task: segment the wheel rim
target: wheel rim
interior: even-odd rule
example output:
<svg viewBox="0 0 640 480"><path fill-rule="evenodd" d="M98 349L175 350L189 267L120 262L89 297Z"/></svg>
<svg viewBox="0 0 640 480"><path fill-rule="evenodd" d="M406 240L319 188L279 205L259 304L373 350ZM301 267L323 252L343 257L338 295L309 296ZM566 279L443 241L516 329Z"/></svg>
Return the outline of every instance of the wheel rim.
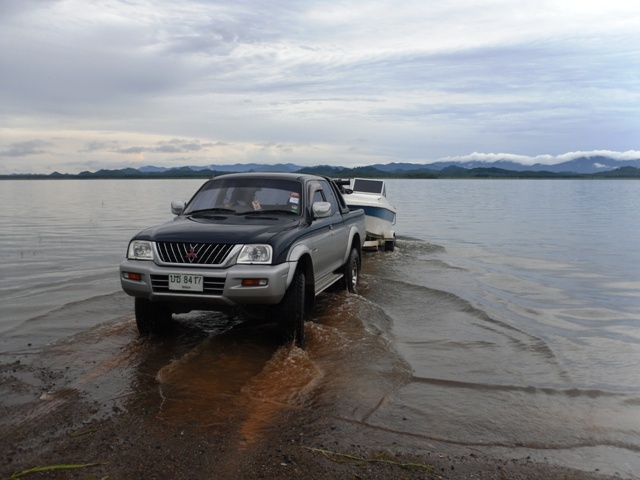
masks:
<svg viewBox="0 0 640 480"><path fill-rule="evenodd" d="M358 265L357 260L353 260L351 264L351 285L353 289L357 286L358 276Z"/></svg>

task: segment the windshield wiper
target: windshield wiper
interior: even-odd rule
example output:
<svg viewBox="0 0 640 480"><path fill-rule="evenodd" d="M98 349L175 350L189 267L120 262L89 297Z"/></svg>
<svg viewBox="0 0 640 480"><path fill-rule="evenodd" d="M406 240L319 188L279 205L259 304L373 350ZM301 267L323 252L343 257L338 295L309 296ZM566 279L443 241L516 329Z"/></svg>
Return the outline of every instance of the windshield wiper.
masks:
<svg viewBox="0 0 640 480"><path fill-rule="evenodd" d="M249 215L270 214L289 214L298 215L298 213L296 212L292 212L291 210L281 209L269 209L265 210L261 210L242 212L236 214L239 215Z"/></svg>
<svg viewBox="0 0 640 480"><path fill-rule="evenodd" d="M200 209L188 212L187 214L190 215L204 213L218 213L222 212L231 213L235 213L235 210L226 208L221 208L218 207L214 208L210 208Z"/></svg>

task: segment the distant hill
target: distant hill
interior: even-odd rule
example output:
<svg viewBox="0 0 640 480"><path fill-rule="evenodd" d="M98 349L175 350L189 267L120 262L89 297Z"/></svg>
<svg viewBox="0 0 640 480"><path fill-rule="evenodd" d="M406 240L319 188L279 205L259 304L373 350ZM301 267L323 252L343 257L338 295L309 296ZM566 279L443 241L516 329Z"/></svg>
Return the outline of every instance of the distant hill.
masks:
<svg viewBox="0 0 640 480"><path fill-rule="evenodd" d="M526 171L530 172L541 171L560 173L569 172L583 174L592 174L609 171L628 166L640 168L640 158L623 161L601 156L583 157L553 165L540 164L526 165L506 160L499 160L492 162L475 161L465 162L458 161L427 163L405 163L394 162L387 164L376 164L366 167L357 167L366 170L370 167L382 172L397 173L412 171L417 171L425 173L441 171L449 166L456 166L464 169L485 168L496 168L515 171ZM218 165L211 165L207 167L189 167L195 170L208 169L222 172L265 171L294 172L307 168L299 165L293 164L262 165L254 163L250 164ZM325 168L321 166L317 168Z"/></svg>
<svg viewBox="0 0 640 480"><path fill-rule="evenodd" d="M441 162L430 164L392 163L350 168L339 166L322 165L311 167L304 167L290 163L273 165L247 164L197 166L184 166L171 168L147 166L138 169L128 168L111 170L103 169L95 172L85 171L78 174L64 174L56 172L49 175L39 174L22 174L0 175L0 179L69 179L73 178L86 179L103 179L184 178L210 178L216 175L232 172L294 172L324 175L334 177L405 178L595 178L640 178L640 159L623 161L619 161L606 157L584 157L555 165L547 165L539 164L527 166L508 161L484 162Z"/></svg>
<svg viewBox="0 0 640 480"><path fill-rule="evenodd" d="M389 171L383 171L375 167L358 167L353 169L342 167L323 166L302 168L299 173L323 175L336 178L340 177L351 178L356 177L379 178L507 178L520 179L529 178L533 179L540 178L558 179L579 178L640 178L640 168L627 166L604 172L589 174L583 174L572 172L554 172L546 170L532 171L519 171L493 167L463 168L456 165L450 165L438 171L427 169L404 170L396 169Z"/></svg>
<svg viewBox="0 0 640 480"><path fill-rule="evenodd" d="M594 174L609 171L628 166L640 168L640 159L627 160L623 161L603 156L583 157L553 165L540 164L528 165L506 160L498 160L493 162L475 161L462 162L458 161L453 161L430 163L402 163L394 162L386 164L376 164L366 167L355 167L365 172L369 169L374 169L379 172L397 174L408 172L418 172L425 174L440 172L452 166L468 170L479 168L493 168L521 172L533 172L542 171L560 173ZM221 172L243 172L247 171L264 172L295 172L303 170L307 172L320 172L327 169L339 169L347 167L331 167L327 166L307 167L289 163L285 164L261 164L251 163L244 164L197 166L188 166L191 170L198 171L207 170ZM150 166L138 168L142 173L155 173L172 171L183 167L174 167L170 168Z"/></svg>
<svg viewBox="0 0 640 480"><path fill-rule="evenodd" d="M162 173L178 169L179 168L189 168L195 171L201 171L206 170L222 172L243 172L247 171L264 172L294 172L299 170L302 166L291 164L261 164L252 163L248 164L219 165L199 166L175 167L168 168L164 167L147 166L137 169L141 172L146 173Z"/></svg>
<svg viewBox="0 0 640 480"><path fill-rule="evenodd" d="M601 178L640 178L640 168L630 166L626 166L611 171L603 172L594 175L594 177Z"/></svg>
<svg viewBox="0 0 640 480"><path fill-rule="evenodd" d="M446 168L454 166L466 169L481 168L496 168L515 171L545 171L558 173L569 172L583 174L593 174L608 171L627 166L640 168L640 159L636 159L623 161L603 156L596 156L594 157L583 157L553 165L538 164L530 165L525 165L511 161L505 160L498 160L493 162L475 161L462 162L458 161L442 162L438 162L429 164L407 163L392 163L383 165L379 164L371 165L379 170L392 173L397 172L428 169L435 171L441 171Z"/></svg>

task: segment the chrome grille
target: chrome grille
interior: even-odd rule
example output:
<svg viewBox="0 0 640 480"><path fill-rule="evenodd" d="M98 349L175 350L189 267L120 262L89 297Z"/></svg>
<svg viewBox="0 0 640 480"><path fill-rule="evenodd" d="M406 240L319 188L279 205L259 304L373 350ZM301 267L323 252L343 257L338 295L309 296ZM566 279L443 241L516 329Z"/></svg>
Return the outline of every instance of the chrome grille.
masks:
<svg viewBox="0 0 640 480"><path fill-rule="evenodd" d="M234 246L233 244L188 243L184 242L157 242L156 245L161 261L165 263L196 265L220 265L224 262Z"/></svg>
<svg viewBox="0 0 640 480"><path fill-rule="evenodd" d="M203 277L203 292L198 292L194 291L184 292L179 291L174 293L201 295L222 295L225 283L225 278L221 278ZM151 275L151 282L153 291L157 293L172 292L168 287L169 282L168 275Z"/></svg>

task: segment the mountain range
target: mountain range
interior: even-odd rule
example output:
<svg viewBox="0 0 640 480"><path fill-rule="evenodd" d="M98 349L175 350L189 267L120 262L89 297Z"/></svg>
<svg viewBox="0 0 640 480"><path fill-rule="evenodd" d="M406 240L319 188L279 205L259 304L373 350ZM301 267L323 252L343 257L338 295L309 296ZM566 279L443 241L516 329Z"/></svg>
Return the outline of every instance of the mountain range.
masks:
<svg viewBox="0 0 640 480"><path fill-rule="evenodd" d="M400 163L376 164L369 166L382 172L391 173L402 173L416 171L429 172L427 171L437 172L454 167L466 169L485 168L496 168L505 170L529 172L541 171L559 173L593 174L610 171L624 167L631 167L640 168L640 159L626 160L618 160L603 156L583 157L553 165L539 164L527 165L507 160L497 160L492 162L478 161L442 161L428 164L412 163ZM220 172L244 172L248 171L263 172L269 171L274 172L295 172L307 168L302 166L289 163L264 165L266 164L249 163L245 164L194 166L187 166L193 171L209 170ZM142 173L162 173L184 167L176 167L172 168L148 166L137 169Z"/></svg>
<svg viewBox="0 0 640 480"><path fill-rule="evenodd" d="M282 164L264 164L251 163L247 164L218 165L200 166L188 166L188 168L195 171L210 170L218 172L245 172L249 171L260 172L295 172L304 168L303 166L291 164L292 163ZM141 172L146 173L161 173L185 167L172 167L168 168L164 167L147 166L137 169Z"/></svg>
<svg viewBox="0 0 640 480"><path fill-rule="evenodd" d="M626 178L640 179L640 159L620 160L604 156L589 156L553 165L538 164L526 165L504 159L491 162L485 161L442 161L428 164L404 163L377 164L359 167L352 167L321 165L306 167L290 163L282 164L244 164L170 167L144 166L140 168L104 169L93 172L85 171L75 174L64 174L57 172L49 174L18 174L0 175L0 180L11 179L133 179L156 178L205 178L229 172L295 172L347 178L359 177L380 178L595 178Z"/></svg>
<svg viewBox="0 0 640 480"><path fill-rule="evenodd" d="M640 159L628 160L623 161L603 156L597 156L593 157L582 157L572 160L552 165L541 164L525 165L516 162L505 160L497 160L492 162L478 161L444 161L428 164L396 163L392 163L384 165L372 165L377 169L388 172L414 170L420 170L426 168L430 170L439 171L452 166L468 169L477 168L496 168L515 171L545 171L557 173L566 173L591 174L609 171L626 166L640 168Z"/></svg>

